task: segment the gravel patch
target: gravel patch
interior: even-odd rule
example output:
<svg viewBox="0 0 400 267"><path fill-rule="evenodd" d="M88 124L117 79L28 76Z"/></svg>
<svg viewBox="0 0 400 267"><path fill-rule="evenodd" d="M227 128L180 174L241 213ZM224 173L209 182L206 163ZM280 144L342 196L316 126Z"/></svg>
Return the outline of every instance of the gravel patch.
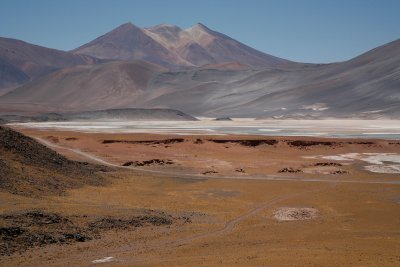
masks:
<svg viewBox="0 0 400 267"><path fill-rule="evenodd" d="M284 207L280 208L274 212L274 218L279 221L289 221L304 220L308 220L315 219L318 215L318 210L314 208L308 208L288 207Z"/></svg>

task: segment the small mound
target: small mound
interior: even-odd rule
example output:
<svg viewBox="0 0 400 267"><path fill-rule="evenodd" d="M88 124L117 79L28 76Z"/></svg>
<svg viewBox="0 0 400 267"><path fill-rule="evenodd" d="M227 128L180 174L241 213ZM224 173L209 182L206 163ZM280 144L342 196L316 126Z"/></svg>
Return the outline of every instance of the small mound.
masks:
<svg viewBox="0 0 400 267"><path fill-rule="evenodd" d="M274 212L274 218L278 220L279 221L287 221L304 220L308 220L315 219L318 215L318 210L314 208L303 208L287 207L283 207L278 209L278 210Z"/></svg>

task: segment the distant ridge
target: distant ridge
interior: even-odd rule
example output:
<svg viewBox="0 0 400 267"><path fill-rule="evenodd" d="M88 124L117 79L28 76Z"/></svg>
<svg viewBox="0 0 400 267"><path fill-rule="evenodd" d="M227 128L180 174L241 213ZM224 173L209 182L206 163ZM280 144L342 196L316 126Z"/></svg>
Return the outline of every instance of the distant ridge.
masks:
<svg viewBox="0 0 400 267"><path fill-rule="evenodd" d="M138 121L143 120L150 121L148 120L161 121L196 121L197 119L189 115L177 110L167 109L143 109L132 108L128 109L115 109L103 110L89 111L71 114L64 114L63 117L67 120L82 120L86 121L97 120L121 121L131 120Z"/></svg>
<svg viewBox="0 0 400 267"><path fill-rule="evenodd" d="M141 120L150 121L194 121L198 120L194 117L177 110L169 109L162 109L158 108L152 109L125 108L123 109L112 109L88 111L71 113L43 113L40 115L33 116L23 115L0 115L0 124L20 122L38 122L61 121L130 121L143 121Z"/></svg>
<svg viewBox="0 0 400 267"><path fill-rule="evenodd" d="M47 74L60 69L73 66L80 65L96 64L102 62L101 60L85 55L79 55L63 51L48 48L9 38L4 38L0 37L0 95L3 88L13 88L31 80L41 77Z"/></svg>

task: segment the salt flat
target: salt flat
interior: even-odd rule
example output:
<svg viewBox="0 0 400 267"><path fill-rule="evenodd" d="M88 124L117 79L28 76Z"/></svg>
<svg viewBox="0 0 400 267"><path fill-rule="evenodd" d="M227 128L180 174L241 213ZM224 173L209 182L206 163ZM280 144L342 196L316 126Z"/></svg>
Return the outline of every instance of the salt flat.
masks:
<svg viewBox="0 0 400 267"><path fill-rule="evenodd" d="M331 137L345 137L395 139L400 139L400 120L257 120L249 118L245 119L234 119L231 121L215 121L211 118L200 118L199 121L122 121L115 120L101 121L79 121L57 122L23 123L14 123L13 126L21 126L31 128L52 130L61 130L87 132L108 133L162 133L186 135L199 134L215 135L234 134L246 134L270 136L308 136Z"/></svg>

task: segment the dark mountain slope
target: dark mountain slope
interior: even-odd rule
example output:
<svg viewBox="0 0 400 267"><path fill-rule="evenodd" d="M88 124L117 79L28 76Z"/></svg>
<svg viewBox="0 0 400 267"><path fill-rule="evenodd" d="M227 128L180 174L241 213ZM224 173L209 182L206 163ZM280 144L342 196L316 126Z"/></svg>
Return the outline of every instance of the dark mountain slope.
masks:
<svg viewBox="0 0 400 267"><path fill-rule="evenodd" d="M0 190L4 190L10 193L31 196L39 196L64 193L66 189L79 187L85 185L101 185L105 183L104 177L95 173L100 170L106 170L106 168L78 162L72 161L40 144L33 139L8 128L4 127L0 127Z"/></svg>

